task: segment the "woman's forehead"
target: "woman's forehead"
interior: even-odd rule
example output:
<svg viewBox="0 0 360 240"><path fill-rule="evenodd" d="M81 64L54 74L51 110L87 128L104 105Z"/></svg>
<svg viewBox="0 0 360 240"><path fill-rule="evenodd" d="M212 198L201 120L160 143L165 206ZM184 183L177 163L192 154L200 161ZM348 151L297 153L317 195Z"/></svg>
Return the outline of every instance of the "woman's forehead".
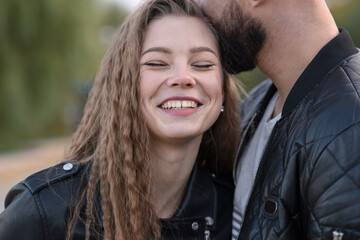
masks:
<svg viewBox="0 0 360 240"><path fill-rule="evenodd" d="M188 45L192 47L199 46L206 46L212 49L217 52L218 50L218 45L216 39L209 26L201 19L196 17L188 16L179 16L169 15L154 20L150 22L147 29L144 37L143 46L143 51L148 48L151 47L165 46L169 47L174 46Z"/></svg>

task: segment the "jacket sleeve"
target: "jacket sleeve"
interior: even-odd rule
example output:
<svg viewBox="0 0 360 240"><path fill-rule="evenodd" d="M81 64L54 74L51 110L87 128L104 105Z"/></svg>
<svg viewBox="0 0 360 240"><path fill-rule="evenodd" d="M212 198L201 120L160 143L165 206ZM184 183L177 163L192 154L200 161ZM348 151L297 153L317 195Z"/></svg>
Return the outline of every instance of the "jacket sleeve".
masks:
<svg viewBox="0 0 360 240"><path fill-rule="evenodd" d="M35 197L23 183L19 183L9 191L5 201L5 209L0 215L0 239L3 240L40 240L44 239L44 227L45 222L43 222L41 216L38 206L36 202L36 195Z"/></svg>
<svg viewBox="0 0 360 240"><path fill-rule="evenodd" d="M336 239L333 234L343 234L343 239L360 239L360 124L357 123L335 136L324 144L324 140L319 140L319 143L314 143L313 148L322 149L319 155L313 156L308 152L307 166L304 170L302 192L304 200L304 210L303 223L307 232L307 238L310 239L316 236L316 239Z"/></svg>

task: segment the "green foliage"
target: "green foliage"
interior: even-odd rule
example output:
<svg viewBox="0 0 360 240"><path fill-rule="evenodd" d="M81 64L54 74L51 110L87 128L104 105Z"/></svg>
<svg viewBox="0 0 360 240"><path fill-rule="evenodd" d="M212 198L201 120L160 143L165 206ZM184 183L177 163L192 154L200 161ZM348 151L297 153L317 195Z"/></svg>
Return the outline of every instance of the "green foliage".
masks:
<svg viewBox="0 0 360 240"><path fill-rule="evenodd" d="M71 124L79 111L76 107L80 97L79 88L88 85L95 75L106 46L106 43L111 36L112 32L124 19L128 13L115 5L109 5L101 4L101 0L34 0L30 1L18 0L0 0L0 151L16 148L29 139L64 135L69 133L73 129ZM360 21L360 15L358 11L360 4L359 0L348 0L342 5L337 4L332 10L339 27L344 27L350 32L357 46L360 46L360 31L357 25ZM244 84L246 90L249 90L267 77L256 68L254 71L243 73L238 76Z"/></svg>
<svg viewBox="0 0 360 240"><path fill-rule="evenodd" d="M76 91L75 86L79 86L86 79L92 78L95 74L105 47L99 41L99 28L104 22L103 18L108 10L92 0L34 0L30 1L16 0L0 0L0 151L17 146L28 139L63 135L69 132L69 119L74 106ZM120 16L124 16L124 11L112 7L113 16L117 10ZM114 17L114 21L119 20Z"/></svg>
<svg viewBox="0 0 360 240"><path fill-rule="evenodd" d="M347 29L350 34L351 35L356 46L360 47L360 30L359 26L360 20L360 1L356 0L349 0L345 2L347 3L332 9L332 13L334 16L336 21L339 28L343 28Z"/></svg>

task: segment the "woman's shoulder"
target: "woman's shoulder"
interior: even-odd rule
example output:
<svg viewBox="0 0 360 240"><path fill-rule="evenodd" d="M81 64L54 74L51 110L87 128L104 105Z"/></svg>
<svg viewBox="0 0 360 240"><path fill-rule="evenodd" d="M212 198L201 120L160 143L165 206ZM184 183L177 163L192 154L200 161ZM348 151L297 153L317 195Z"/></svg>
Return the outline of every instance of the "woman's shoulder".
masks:
<svg viewBox="0 0 360 240"><path fill-rule="evenodd" d="M35 173L13 187L6 196L5 203L5 209L0 215L0 239L44 239L51 233L48 231L62 231L66 232L66 219L73 201L76 198L78 189L83 178L86 167L83 165L72 163L62 163ZM60 239L63 233L59 233Z"/></svg>
<svg viewBox="0 0 360 240"><path fill-rule="evenodd" d="M85 174L83 174L86 168L86 164L82 164L70 162L63 162L52 167L42 170L31 175L21 182L21 184L25 185L33 195L37 193L44 189L49 188L56 189L66 183L72 182L76 184L81 178ZM66 186L69 187L69 185Z"/></svg>

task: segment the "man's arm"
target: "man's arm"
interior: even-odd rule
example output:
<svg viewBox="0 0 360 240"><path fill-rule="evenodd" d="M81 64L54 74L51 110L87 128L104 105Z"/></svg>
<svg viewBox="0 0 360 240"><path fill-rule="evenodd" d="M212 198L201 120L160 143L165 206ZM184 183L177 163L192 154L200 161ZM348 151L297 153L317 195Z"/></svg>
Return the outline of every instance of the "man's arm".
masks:
<svg viewBox="0 0 360 240"><path fill-rule="evenodd" d="M333 235L339 235L343 234L343 239L360 239L360 123L357 123L340 133L327 143L316 159L307 159L309 168L305 169L306 174L304 174L306 180L302 179L302 196L305 207L303 217L303 222L307 231L307 238L310 239L310 236L315 236L319 239L336 239Z"/></svg>

